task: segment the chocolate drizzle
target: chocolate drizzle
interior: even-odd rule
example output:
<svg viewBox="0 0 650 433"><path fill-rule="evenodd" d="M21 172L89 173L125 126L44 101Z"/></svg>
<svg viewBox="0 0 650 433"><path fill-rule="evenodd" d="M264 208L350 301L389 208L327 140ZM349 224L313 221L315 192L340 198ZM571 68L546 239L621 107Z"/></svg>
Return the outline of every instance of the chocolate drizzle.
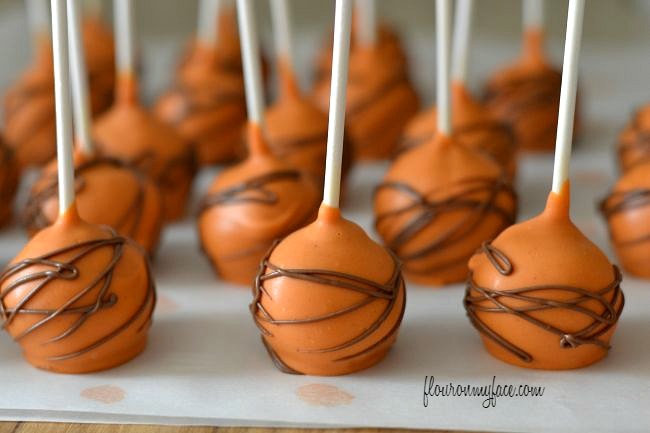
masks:
<svg viewBox="0 0 650 433"><path fill-rule="evenodd" d="M558 337L558 344L565 349L574 348L588 344L595 345L607 351L610 346L600 338L615 326L624 307L625 299L620 287L622 276L618 268L613 266L614 280L601 290L592 291L566 285L544 284L512 289L497 290L478 286L470 273L463 303L470 321L478 331L524 362L532 362L535 358L529 353L512 343L492 329L480 319L479 314L500 314L513 315ZM575 332L568 332L540 319L537 313L552 310L565 310L571 313L580 314L593 319L590 324ZM514 266L509 258L502 251L485 242L477 254L485 254L490 262L501 275L508 276L514 271ZM566 300L542 296L535 293L550 291L566 293L573 296ZM603 310L601 314L583 304L596 301ZM511 306L513 300L522 306Z"/></svg>
<svg viewBox="0 0 650 433"><path fill-rule="evenodd" d="M474 231L489 213L497 214L502 219L502 225L495 228L494 237L506 227L514 223L517 211L514 204L512 210L500 206L497 202L500 194L508 194L516 204L516 194L510 184L502 177L497 179L481 177L473 177L462 181L454 186L463 187L457 192L440 200L428 198L432 193L423 194L404 182L388 182L380 184L375 191L375 197L386 190L399 194L411 199L410 204L376 215L375 228L380 233L386 233L381 227L394 224L394 220L413 212L412 217L390 238L383 237L388 247L395 252L410 273L417 274L424 274L433 272L466 262L472 254L473 250L446 262L418 269L412 269L411 263L433 255L459 242ZM443 214L465 210L467 215L458 218L456 223L418 249L406 252L409 243L437 221Z"/></svg>
<svg viewBox="0 0 650 433"><path fill-rule="evenodd" d="M115 270L122 258L125 245L130 241L109 229L111 237L87 241L70 245L35 258L24 259L7 267L0 275L0 316L3 328L7 330L18 316L40 316L40 320L13 336L15 341L19 341L60 318L72 315L77 319L61 333L42 343L46 345L65 340L84 327L85 322L92 316L119 306L120 298L111 290ZM78 262L90 255L103 249L110 249L113 253L111 259L103 269L99 270L91 282L83 286L62 305L45 308L34 308L29 305L30 301L39 296L46 296L50 283L63 280L72 286L85 270L78 267ZM114 329L106 335L98 336L93 343L75 350L46 358L51 361L62 361L83 355L105 344L126 330L136 321L146 314L146 321L138 328L138 332L145 330L150 324L156 299L154 283L147 263L147 275L148 285L144 299L136 311L124 323L116 323ZM5 300L15 291L25 291L24 296L14 306L8 307ZM79 306L79 300L93 293L95 301ZM59 259L63 255L71 255L66 260ZM32 273L27 273L31 268L35 268Z"/></svg>
<svg viewBox="0 0 650 433"><path fill-rule="evenodd" d="M650 160L650 131L643 130L639 122L640 113L638 110L629 128L633 131L633 138L626 140L620 140L618 147L618 157L621 162L625 161L626 154L637 153L635 160L625 168L628 168L640 162Z"/></svg>
<svg viewBox="0 0 650 433"><path fill-rule="evenodd" d="M116 159L100 157L83 163L75 168L76 189L78 194L82 194L86 186L85 175L97 167L106 166L113 166L130 172L136 180L138 188L136 196L125 212L109 225L121 234L133 238L138 233L144 217L145 179L142 173L133 167ZM36 232L51 225L54 221L44 212L44 204L48 201L57 197L58 191L58 179L56 175L52 175L47 184L39 191L30 197L22 217L23 222L29 232Z"/></svg>
<svg viewBox="0 0 650 433"><path fill-rule="evenodd" d="M614 192L600 202L599 207L600 211L608 222L616 215L629 211L650 206L650 189L642 188L638 188L627 191L622 191ZM643 234L633 239L623 240L615 238L610 229L610 237L612 242L619 247L629 246L645 242L650 240L650 233Z"/></svg>
<svg viewBox="0 0 650 433"><path fill-rule="evenodd" d="M359 309L378 301L387 301L386 306L373 322L362 332L350 340L331 346L314 349L296 349L300 353L312 354L321 353L333 353L348 349L360 344L376 332L395 308L401 294L405 297L405 287L399 260L391 253L394 265L393 272L388 282L382 284L354 275L336 271L321 269L296 269L282 268L270 262L270 256L280 241L276 241L262 261L254 285L254 299L250 306L250 311L257 326L261 331L264 344L276 367L283 372L293 374L304 374L286 365L273 349L267 338L273 337L272 332L264 325L281 326L292 326L304 324L313 324L326 322L331 319L352 314ZM345 307L320 316L298 319L276 319L265 309L262 302L264 297L271 298L264 286L264 282L279 278L286 278L304 281L328 287L347 290L365 295L360 301ZM341 362L367 354L388 340L396 334L403 317L406 303L404 298L399 317L392 328L376 342L352 353L335 358L332 362Z"/></svg>

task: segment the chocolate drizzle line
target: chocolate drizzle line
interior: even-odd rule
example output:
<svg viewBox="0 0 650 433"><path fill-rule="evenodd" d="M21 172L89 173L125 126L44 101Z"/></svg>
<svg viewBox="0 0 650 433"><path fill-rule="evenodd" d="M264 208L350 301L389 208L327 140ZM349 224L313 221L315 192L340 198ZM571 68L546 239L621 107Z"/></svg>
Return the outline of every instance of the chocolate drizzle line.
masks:
<svg viewBox="0 0 650 433"><path fill-rule="evenodd" d="M273 251L280 241L276 241L261 262L260 269L254 282L254 299L250 306L250 311L257 326L261 331L264 344L276 367L283 372L293 374L304 374L287 366L273 349L267 339L274 336L265 325L282 326L291 326L318 323L353 313L359 309L378 301L388 301L386 306L379 316L362 332L350 340L331 346L315 349L297 349L301 353L332 353L348 349L362 342L378 330L393 310L401 294L405 297L405 287L399 260L390 252L394 265L393 272L388 282L383 284L354 275L336 271L320 269L285 269L271 263L269 259ZM262 306L262 301L265 296L272 299L264 287L264 282L278 278L286 278L304 281L324 286L333 287L363 294L365 298L356 303L332 312L318 316L300 319L276 319ZM368 353L395 335L403 317L406 303L404 299L399 317L392 328L376 342L351 354L335 358L332 362L341 362L361 356Z"/></svg>
<svg viewBox="0 0 650 433"><path fill-rule="evenodd" d="M538 285L506 290L498 290L477 286L470 272L463 303L470 321L478 331L524 362L532 362L534 359L532 355L512 343L492 329L479 318L479 314L500 314L513 315L558 337L558 343L561 348L575 348L587 344L595 345L607 351L611 346L599 338L614 327L622 312L625 301L620 285L622 276L618 268L613 266L614 280L604 288L597 291L591 291L576 287L550 284ZM535 317L531 314L550 310L564 310L586 316L593 320L590 324L575 332L568 332ZM511 275L514 269L512 262L504 253L488 243L484 243L478 254L485 254L491 263L500 274L506 276ZM537 296L535 292L559 291L573 296L567 300ZM582 304L595 301L604 309L600 315ZM525 305L517 307L509 306L505 300L524 301ZM616 309L617 304L621 305Z"/></svg>
<svg viewBox="0 0 650 433"><path fill-rule="evenodd" d="M636 161L631 165L635 165L639 162L650 159L650 131L646 131L642 130L639 121L640 113L637 111L630 127L634 132L634 137L632 140L622 141L619 142L618 151L619 161L623 161L625 154L635 151L639 153L640 155Z"/></svg>
<svg viewBox="0 0 650 433"><path fill-rule="evenodd" d="M120 233L132 238L138 232L144 217L145 179L142 173L133 167L116 159L100 157L81 164L75 168L76 189L78 193L82 193L86 185L84 177L85 173L103 165L112 166L126 170L132 173L137 182L138 188L135 198L122 215L111 226ZM23 222L29 231L35 232L49 226L54 222L44 212L44 203L56 197L58 193L58 178L54 174L45 187L37 193L30 197L23 214Z"/></svg>
<svg viewBox="0 0 650 433"><path fill-rule="evenodd" d="M600 202L599 209L608 222L616 215L622 213L632 210L650 206L650 189L642 188L638 188L627 191L622 191L614 192ZM638 244L650 240L650 233L645 234L633 239L623 241L615 238L610 228L610 237L613 243L620 247Z"/></svg>
<svg viewBox="0 0 650 433"><path fill-rule="evenodd" d="M0 275L0 286L5 285L0 294L0 317L6 330L19 315L32 315L43 316L40 320L14 337L14 341L19 341L62 316L72 315L79 316L64 332L42 343L47 344L56 343L74 335L76 331L80 330L91 316L105 310L116 307L119 303L119 298L111 289L115 270L122 258L124 246L130 241L116 234L112 229L108 229L111 234L109 238L86 241L58 249L39 257L26 259L7 267ZM93 280L61 305L51 309L35 309L29 307L29 302L40 294L47 292L49 283L60 280L70 281L72 285L83 271L76 264L81 260L94 252L107 248L113 251L112 259L97 275ZM136 312L123 323L115 325L115 329L106 335L100 336L92 344L71 352L49 357L49 361L62 361L83 355L105 344L127 329L131 324L146 314L146 322L138 329L138 333L149 326L156 300L154 282L147 262L147 276L148 284L146 296ZM5 299L14 291L27 285L30 289L17 304L10 308L5 305ZM79 306L72 306L86 295L93 292L97 293L94 302ZM37 267L35 271L12 280L14 275L27 271L33 267ZM64 261L56 258L65 254L73 254L70 258Z"/></svg>
<svg viewBox="0 0 650 433"><path fill-rule="evenodd" d="M382 225L388 224L405 214L417 212L392 238L384 239L388 247L397 254L411 273L423 274L438 271L467 261L474 251L443 263L415 271L409 268L409 263L434 255L460 241L474 231L489 213L497 214L502 219L503 225L495 228L494 237L504 228L514 223L517 211L515 203L511 211L496 204L500 193L508 194L516 204L516 193L503 176L498 179L475 177L464 180L456 185L464 187L459 192L440 200L434 200L427 198L431 193L423 194L403 182L388 182L380 184L375 191L375 197L385 190L393 191L413 199L410 204L377 215L375 221L375 229L382 234ZM451 227L417 250L406 253L400 250L439 219L443 214L466 209L467 215L460 219ZM485 198L476 198L475 195L488 194Z"/></svg>

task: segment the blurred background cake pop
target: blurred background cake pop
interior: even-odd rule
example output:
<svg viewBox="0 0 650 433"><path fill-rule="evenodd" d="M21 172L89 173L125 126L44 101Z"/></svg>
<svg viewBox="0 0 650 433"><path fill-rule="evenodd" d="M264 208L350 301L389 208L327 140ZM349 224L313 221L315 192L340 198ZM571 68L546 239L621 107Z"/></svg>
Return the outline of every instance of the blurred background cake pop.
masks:
<svg viewBox="0 0 650 433"><path fill-rule="evenodd" d="M637 164L643 162L650 160L650 103L638 109L635 113L633 117L619 135L618 140L617 147L619 168L621 172L625 172Z"/></svg>
<svg viewBox="0 0 650 433"><path fill-rule="evenodd" d="M277 99L267 110L265 116L265 129L270 149L278 157L285 160L314 177L316 183L321 184L324 175L327 140L328 119L326 113L301 91L294 65L292 42L292 26L288 0L271 0L271 6L276 52L276 74L278 78L279 95ZM344 178L351 167L352 157L350 150L345 149L343 162Z"/></svg>
<svg viewBox="0 0 650 433"><path fill-rule="evenodd" d="M6 145L0 133L0 229L4 226L11 220L13 213L13 209L14 197L18 186L19 178L19 169L12 150Z"/></svg>
<svg viewBox="0 0 650 433"><path fill-rule="evenodd" d="M484 154L500 164L511 178L515 176L517 155L515 139L510 126L499 119L493 114L480 102L472 96L467 86L467 75L472 19L474 0L458 0L456 6L454 32L451 95L452 124L455 137L461 145ZM415 117L409 122L402 137L400 151L416 146L431 139L435 135L437 109L433 106Z"/></svg>
<svg viewBox="0 0 650 433"><path fill-rule="evenodd" d="M424 143L401 154L393 162L374 194L375 227L385 244L402 260L405 277L413 282L437 286L463 281L467 274L467 261L482 243L493 238L515 221L517 205L516 196L503 167L487 157L461 144L452 128L451 119L449 76L449 0L443 0L438 3L436 20L438 68L437 79L437 130L434 137Z"/></svg>
<svg viewBox="0 0 650 433"><path fill-rule="evenodd" d="M68 7L68 15L71 72L75 129L77 145L74 161L76 185L76 207L81 217L89 223L110 226L119 234L133 239L151 254L155 251L160 235L163 220L161 195L154 183L136 168L120 161L97 155L90 136L91 125L87 79L80 29L81 25L81 15L78 0L70 0ZM23 216L23 223L31 236L56 222L58 218L58 188L57 161L47 165L40 177L33 185Z"/></svg>
<svg viewBox="0 0 650 433"><path fill-rule="evenodd" d="M132 0L115 0L118 83L116 89L116 100L112 108L95 122L93 130L93 137L99 153L104 156L112 157L136 166L153 179L161 191L163 197L165 220L174 222L183 216L196 169L194 155L191 147L173 127L163 122L150 113L139 103L138 90L138 82L134 68L134 29Z"/></svg>
<svg viewBox="0 0 650 433"><path fill-rule="evenodd" d="M199 4L198 33L191 56L179 70L172 88L159 99L154 109L158 117L176 128L181 135L193 145L198 165L207 165L229 162L244 155L243 128L246 118L246 111L243 78L241 72L228 63L224 66L224 59L220 59L219 38L224 36L220 28L214 27L224 19L214 19L219 15L219 6L223 0L201 0Z"/></svg>
<svg viewBox="0 0 650 433"><path fill-rule="evenodd" d="M40 166L50 161L55 154L54 87L52 68L52 52L48 26L49 12L46 0L27 0L26 4L30 21L30 30L32 34L33 62L11 87L9 87L4 97L4 110L5 134L7 142L14 150L21 167ZM90 94L94 114L100 113L111 105L114 83L114 73L106 66L113 63L114 56L113 45L109 35L97 17L91 17L84 23L84 49L88 55Z"/></svg>
<svg viewBox="0 0 650 433"><path fill-rule="evenodd" d="M351 51L347 95L347 108L348 136L352 144L355 159L368 160L386 159L393 153L406 124L419 110L419 99L411 82L402 56L396 54L395 44L380 45L377 32L376 13L374 0L357 0L356 6L357 26L355 48ZM322 109L326 110L329 103L330 81L323 79L316 82L314 89L314 99Z"/></svg>
<svg viewBox="0 0 650 433"><path fill-rule="evenodd" d="M147 259L143 251L131 241L118 235L111 228L85 223L76 212L70 120L70 102L68 73L65 0L52 0L52 21L56 102L56 126L60 185L59 216L56 223L40 232L33 238L0 274L0 317L3 327L22 348L25 359L35 367L61 373L83 373L103 370L123 364L139 354L145 347L155 301L155 290Z"/></svg>
<svg viewBox="0 0 650 433"><path fill-rule="evenodd" d="M550 63L544 51L543 0L523 0L523 49L520 58L512 64L497 72L488 80L485 89L485 101L489 109L501 120L511 126L520 149L535 152L548 152L554 149L560 96L561 72ZM579 110L575 117L576 125L573 132L579 132Z"/></svg>
<svg viewBox="0 0 650 433"><path fill-rule="evenodd" d="M243 49L248 116L248 155L245 160L225 170L214 179L201 203L198 219L198 229L202 248L220 277L227 281L243 285L252 283L260 262L275 240L283 237L312 221L316 214L319 199L317 185L313 179L290 164L274 156L269 149L264 136L264 109L262 83L258 52L258 44L251 3L243 4L239 2L238 8Z"/></svg>
<svg viewBox="0 0 650 433"><path fill-rule="evenodd" d="M611 338L624 306L624 297L620 287L621 275L618 269L570 220L569 166L576 92L578 61L585 0L570 0L567 27L560 114L558 124L553 183L544 211L538 216L509 228L491 242L486 242L470 261L470 270L464 302L468 317L479 333L488 352L502 361L523 367L554 370L580 368L598 361L608 353Z"/></svg>
<svg viewBox="0 0 650 433"><path fill-rule="evenodd" d="M405 304L405 287L398 260L387 250L369 238L362 228L341 216L339 208L346 84L350 35L351 5L349 0L336 0L334 51L332 78L333 84L324 197L316 222L294 232L275 245L264 258L255 282L254 297L251 307L252 317L262 333L262 339L273 362L280 370L287 373L329 376L348 374L370 367L382 360L395 342L404 312ZM241 5L252 0L240 0Z"/></svg>

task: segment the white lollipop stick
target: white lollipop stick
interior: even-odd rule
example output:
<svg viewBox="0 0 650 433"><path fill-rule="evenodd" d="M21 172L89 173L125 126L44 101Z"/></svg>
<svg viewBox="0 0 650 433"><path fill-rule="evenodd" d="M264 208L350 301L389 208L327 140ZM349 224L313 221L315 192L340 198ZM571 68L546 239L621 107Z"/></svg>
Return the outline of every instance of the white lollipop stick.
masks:
<svg viewBox="0 0 650 433"><path fill-rule="evenodd" d="M450 76L450 20L450 0L437 0L436 5L436 22L437 44L437 128L439 132L449 137L452 131L451 120Z"/></svg>
<svg viewBox="0 0 650 433"><path fill-rule="evenodd" d="M556 193L560 192L563 185L568 179L569 171L569 164L571 155L578 74L579 60L585 0L570 0L569 4L561 89L554 166L552 191Z"/></svg>
<svg viewBox="0 0 650 433"><path fill-rule="evenodd" d="M377 32L377 16L375 0L356 0L356 17L358 25L356 29L356 41L362 46L373 46L376 44Z"/></svg>
<svg viewBox="0 0 650 433"><path fill-rule="evenodd" d="M544 25L544 0L524 0L523 7L523 24L524 30L542 30Z"/></svg>
<svg viewBox="0 0 650 433"><path fill-rule="evenodd" d="M289 9L288 0L271 0L271 8L273 24L274 43L276 48L278 58L285 62L288 67L293 68L293 54L291 37L292 33L290 11Z"/></svg>
<svg viewBox="0 0 650 433"><path fill-rule="evenodd" d="M453 54L452 77L453 81L461 84L465 84L467 77L467 69L470 46L470 40L474 0L457 0L456 5L453 44Z"/></svg>
<svg viewBox="0 0 650 433"><path fill-rule="evenodd" d="M54 69L54 79L56 122L57 154L59 189L59 215L65 214L73 204L75 199L74 180L74 173L72 151L71 109L68 58L67 23L65 0L51 0L52 20L52 34Z"/></svg>
<svg viewBox="0 0 650 433"><path fill-rule="evenodd" d="M49 33L49 21L50 19L48 10L46 0L27 0L26 2L28 19L34 45L36 45L43 36L47 36Z"/></svg>
<svg viewBox="0 0 650 433"><path fill-rule="evenodd" d="M352 5L351 0L336 0L331 85L326 162L323 203L330 207L339 208L344 125L346 105L346 92L348 73L352 11Z"/></svg>
<svg viewBox="0 0 650 433"><path fill-rule="evenodd" d="M114 0L114 12L116 24L116 29L115 36L116 40L117 62L118 73L130 75L134 73L134 65L135 61L134 56L135 47L133 13L133 5L132 0Z"/></svg>
<svg viewBox="0 0 650 433"><path fill-rule="evenodd" d="M262 126L264 109L262 79L257 34L253 6L253 0L237 0L237 5L239 28L242 47L242 52L244 71L244 76L248 117L249 121Z"/></svg>
<svg viewBox="0 0 650 433"><path fill-rule="evenodd" d="M200 0L198 12L198 33L197 35L202 44L208 47L214 47L217 41L218 25L218 16L220 8L220 0Z"/></svg>
<svg viewBox="0 0 650 433"><path fill-rule="evenodd" d="M88 82L82 36L82 13L79 6L79 0L67 0L67 8L68 32L70 56L70 72L72 80L72 90L74 117L75 135L81 150L87 155L92 155L94 151L91 139L91 132L90 101L88 89Z"/></svg>

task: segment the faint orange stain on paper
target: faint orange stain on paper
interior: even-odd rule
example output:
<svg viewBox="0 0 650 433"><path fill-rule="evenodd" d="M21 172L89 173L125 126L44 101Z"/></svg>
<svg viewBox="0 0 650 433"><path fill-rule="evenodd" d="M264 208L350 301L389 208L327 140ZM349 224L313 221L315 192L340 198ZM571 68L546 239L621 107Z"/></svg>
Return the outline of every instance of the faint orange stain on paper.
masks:
<svg viewBox="0 0 650 433"><path fill-rule="evenodd" d="M110 385L103 385L84 389L80 394L83 397L92 400L107 404L110 404L118 402L124 399L126 392L121 388L116 386Z"/></svg>
<svg viewBox="0 0 650 433"><path fill-rule="evenodd" d="M355 397L349 393L335 386L326 384L315 383L301 386L296 390L297 396L304 402L314 406L321 406L332 407L350 404Z"/></svg>

